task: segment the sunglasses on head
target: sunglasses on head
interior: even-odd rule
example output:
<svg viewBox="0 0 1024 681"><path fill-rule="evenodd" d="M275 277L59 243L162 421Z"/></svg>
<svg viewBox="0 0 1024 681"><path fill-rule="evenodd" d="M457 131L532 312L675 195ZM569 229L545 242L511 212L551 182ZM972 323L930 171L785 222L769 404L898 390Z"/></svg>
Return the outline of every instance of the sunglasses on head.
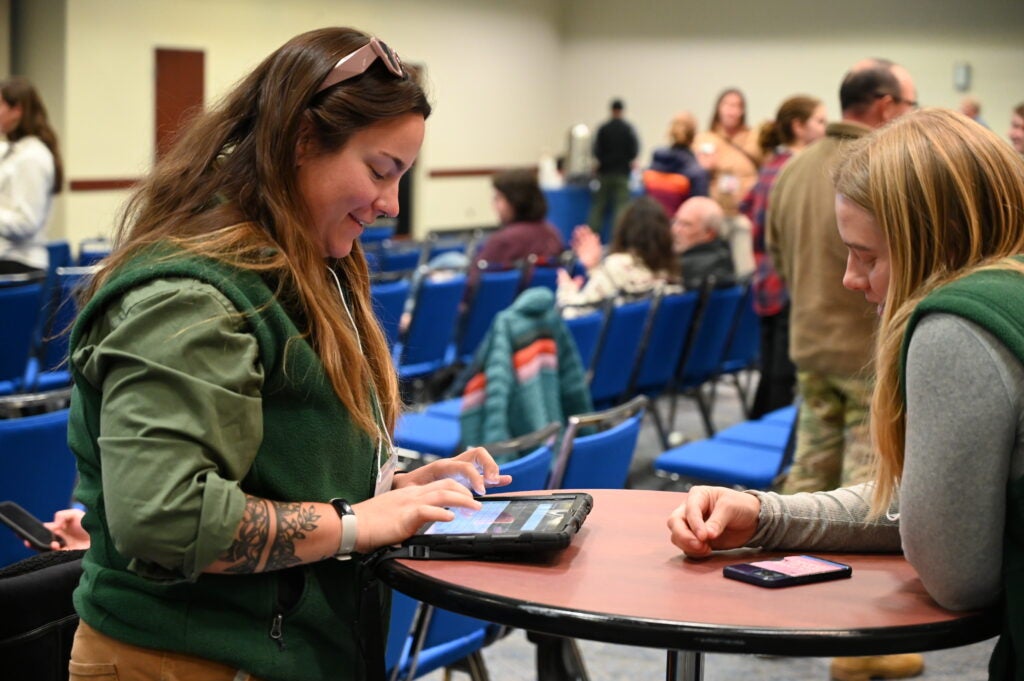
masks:
<svg viewBox="0 0 1024 681"><path fill-rule="evenodd" d="M341 58L327 75L315 92L319 93L332 86L354 77L362 74L379 58L391 73L402 79L405 75L401 61L396 53L389 48L387 44L373 37L369 43Z"/></svg>

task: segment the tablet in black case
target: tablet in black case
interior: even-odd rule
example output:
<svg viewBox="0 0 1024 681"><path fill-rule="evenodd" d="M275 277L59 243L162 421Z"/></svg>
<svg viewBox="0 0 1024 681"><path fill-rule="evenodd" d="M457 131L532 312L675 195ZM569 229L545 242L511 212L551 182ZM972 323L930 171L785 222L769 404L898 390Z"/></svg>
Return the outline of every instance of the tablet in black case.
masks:
<svg viewBox="0 0 1024 681"><path fill-rule="evenodd" d="M479 498L484 508L476 511L454 507L456 518L448 522L432 522L425 525L402 545L428 547L434 551L495 557L512 554L542 553L565 548L569 545L592 508L593 498L587 493L560 493L556 494L521 496L490 496Z"/></svg>

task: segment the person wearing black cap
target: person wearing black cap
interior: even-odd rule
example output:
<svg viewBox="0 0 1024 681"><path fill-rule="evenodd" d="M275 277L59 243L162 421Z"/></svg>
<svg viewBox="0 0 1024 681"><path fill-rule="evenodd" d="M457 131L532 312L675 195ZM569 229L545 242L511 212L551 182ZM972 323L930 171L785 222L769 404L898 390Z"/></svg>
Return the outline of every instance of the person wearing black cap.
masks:
<svg viewBox="0 0 1024 681"><path fill-rule="evenodd" d="M639 153L639 141L633 126L623 118L624 102L619 98L612 100L610 108L611 118L599 127L594 141L593 152L597 162L596 171L597 189L594 194L588 223L594 231L603 235L605 224L615 224L629 200L629 177L633 163Z"/></svg>

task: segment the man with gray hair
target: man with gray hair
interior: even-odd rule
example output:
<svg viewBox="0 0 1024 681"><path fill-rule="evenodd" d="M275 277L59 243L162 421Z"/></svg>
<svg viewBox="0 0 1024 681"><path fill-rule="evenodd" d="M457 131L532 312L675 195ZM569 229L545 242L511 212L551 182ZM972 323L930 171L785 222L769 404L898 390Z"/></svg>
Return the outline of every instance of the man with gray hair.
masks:
<svg viewBox="0 0 1024 681"><path fill-rule="evenodd" d="M828 125L825 137L785 164L770 195L766 226L767 246L777 270L786 282L791 296L790 356L797 368L798 391L802 401L797 424L797 441L794 462L782 492L789 493L829 490L871 479L872 455L869 430L869 406L873 383L873 350L878 311L858 293L846 290L842 284L848 253L838 234L835 210L835 192L831 175L843 145L916 108L916 89L908 70L886 59L865 59L852 66L839 88L843 120ZM834 659L831 670L833 679L894 678L918 675L924 666L920 654Z"/></svg>
<svg viewBox="0 0 1024 681"><path fill-rule="evenodd" d="M735 272L730 246L720 235L724 219L723 210L717 202L705 196L697 196L685 200L677 210L671 224L674 251L679 258L684 285L687 289L700 287L703 281L711 276L715 277L716 285L730 285L735 283Z"/></svg>

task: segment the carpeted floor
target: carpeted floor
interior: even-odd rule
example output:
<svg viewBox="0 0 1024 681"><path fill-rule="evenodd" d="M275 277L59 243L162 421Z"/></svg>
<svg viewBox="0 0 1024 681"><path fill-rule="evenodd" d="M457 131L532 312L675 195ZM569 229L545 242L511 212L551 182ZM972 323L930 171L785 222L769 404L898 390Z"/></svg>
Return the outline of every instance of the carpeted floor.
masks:
<svg viewBox="0 0 1024 681"><path fill-rule="evenodd" d="M823 681L829 677L829 659L710 654L705 657L704 681ZM665 678L666 653L660 649L622 646L590 641L579 641L589 677L593 681L634 681ZM970 646L925 653L925 672L920 678L926 681L981 681L987 678L987 663L995 639ZM485 648L483 655L492 681L538 681L534 663L534 647L520 630ZM629 487L648 489L680 489L679 484L654 476L651 463L661 451L655 428L645 419L630 475ZM735 391L723 387L716 402L714 413L716 427L720 428L744 420ZM688 400L681 400L677 409L676 430L685 437L695 439L704 437L696 406ZM440 670L421 678L427 681L442 681L444 672ZM661 400L659 406L663 415L668 411L667 400ZM468 678L464 673L455 672L453 678Z"/></svg>

